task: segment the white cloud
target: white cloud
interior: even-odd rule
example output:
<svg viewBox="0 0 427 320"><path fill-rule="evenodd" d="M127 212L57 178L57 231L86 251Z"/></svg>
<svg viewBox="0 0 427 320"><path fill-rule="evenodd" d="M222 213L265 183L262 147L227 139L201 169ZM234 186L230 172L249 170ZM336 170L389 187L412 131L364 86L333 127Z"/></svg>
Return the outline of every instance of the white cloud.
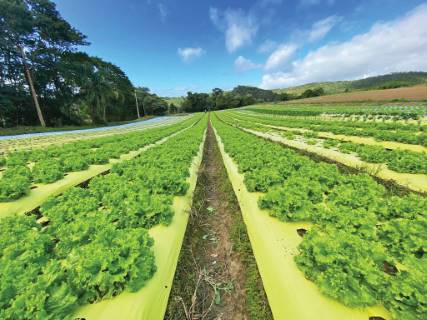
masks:
<svg viewBox="0 0 427 320"><path fill-rule="evenodd" d="M202 56L205 52L206 51L199 47L196 48L189 47L185 48L178 48L178 54L184 62L190 62Z"/></svg>
<svg viewBox="0 0 427 320"><path fill-rule="evenodd" d="M265 64L265 69L268 70L276 70L284 66L289 60L298 48L297 45L293 44L283 44L279 46L278 46L276 50L274 50L268 58Z"/></svg>
<svg viewBox="0 0 427 320"><path fill-rule="evenodd" d="M260 53L268 53L274 50L278 46L277 42L269 39L267 39L258 47L257 51Z"/></svg>
<svg viewBox="0 0 427 320"><path fill-rule="evenodd" d="M240 57L237 57L234 63L234 64L236 71L241 72L249 71L252 70L260 68L262 66L253 62L249 59L246 58L242 56L238 56Z"/></svg>
<svg viewBox="0 0 427 320"><path fill-rule="evenodd" d="M160 17L162 21L166 21L165 20L169 14L169 12L166 6L162 3L158 3L157 6L157 7L159 11Z"/></svg>
<svg viewBox="0 0 427 320"><path fill-rule="evenodd" d="M222 29L220 14L217 8L210 7L209 10L209 15L210 19L217 28Z"/></svg>
<svg viewBox="0 0 427 320"><path fill-rule="evenodd" d="M308 35L308 39L310 42L314 42L319 40L325 37L328 32L341 20L341 18L335 15L326 18L318 21L314 23Z"/></svg>
<svg viewBox="0 0 427 320"><path fill-rule="evenodd" d="M292 62L290 71L265 74L262 79L261 88L275 88L292 86L310 82L352 79L393 72L417 70L427 70L427 4L423 4L399 19L384 23L376 23L368 32L356 36L345 42L327 45L309 53L303 58Z"/></svg>
<svg viewBox="0 0 427 320"><path fill-rule="evenodd" d="M240 48L249 44L251 44L258 30L258 24L255 17L250 14L246 13L241 9L231 10L233 9L227 9L226 11L222 12L215 8L210 8L209 13L210 18L214 25L221 31L225 33L225 41L227 49L230 53L234 52Z"/></svg>

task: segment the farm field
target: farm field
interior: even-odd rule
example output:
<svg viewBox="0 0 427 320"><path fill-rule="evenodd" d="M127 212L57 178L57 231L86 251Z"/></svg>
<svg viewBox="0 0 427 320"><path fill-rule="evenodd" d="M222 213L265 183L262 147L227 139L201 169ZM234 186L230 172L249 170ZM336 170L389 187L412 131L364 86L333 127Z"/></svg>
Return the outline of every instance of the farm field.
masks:
<svg viewBox="0 0 427 320"><path fill-rule="evenodd" d="M386 1L266 0L206 1L0 0L0 320L427 320L427 0L395 1L389 6Z"/></svg>
<svg viewBox="0 0 427 320"><path fill-rule="evenodd" d="M383 141L383 139L394 139L399 134L406 134L409 138L412 131L417 139L423 134L425 125L386 124L376 123L365 123L354 121L348 126L349 122L324 120L295 120L290 117L286 118L276 117L262 117L259 112L253 114L237 112L224 112L224 119L253 133L298 149L306 151L323 157L331 161L336 161L356 169L363 170L380 178L390 181L394 181L398 184L416 191L427 192L426 166L427 162L427 150L424 146L393 141ZM413 141L407 137L408 142ZM349 134L343 136L343 132Z"/></svg>
<svg viewBox="0 0 427 320"><path fill-rule="evenodd" d="M48 146L56 144L61 144L79 140L90 139L99 137L103 137L137 131L174 123L182 120L186 117L160 117L147 120L134 122L122 125L115 126L86 129L73 130L69 131L46 132L11 135L0 136L0 147L3 153L6 153L12 151L22 150Z"/></svg>
<svg viewBox="0 0 427 320"><path fill-rule="evenodd" d="M424 298L426 290L425 282L426 276L424 254L419 255L416 248L407 255L402 248L396 251L392 248L395 244L404 245L405 240L401 240L385 231L392 224L405 239L413 239L421 244L418 248L426 247L425 197L385 184L379 183L369 175L342 166L337 162L329 163L309 152L298 152L298 148L287 148L245 131L244 125L231 115L238 112L218 112L213 124L223 144L223 155L247 225L248 231L273 314L278 319L294 318L299 319L365 319L378 317L384 319L423 319L426 314ZM400 291L410 287L398 282L404 279L413 283L414 294ZM302 308L301 303L309 303L317 308ZM410 296L422 298L409 303ZM409 274L416 275L417 280L409 280ZM417 215L405 217L404 212ZM283 299L290 303L284 306ZM407 229L411 225L412 232Z"/></svg>
<svg viewBox="0 0 427 320"><path fill-rule="evenodd" d="M327 124L335 128L361 128L380 144L388 142L377 138L379 132L393 130L417 136L425 132L423 124L366 122L358 120L313 120L313 116L291 120L292 116L275 116L248 108L192 115L175 123L107 136L87 137L45 147L39 146L8 153L2 159L0 217L0 265L1 319L118 319L184 319L190 316L227 314L238 319L419 319L426 317L426 258L424 254L427 242L426 194L427 190L426 154L424 150L405 150L320 137L316 128ZM307 303L317 308L304 308Z"/></svg>
<svg viewBox="0 0 427 320"><path fill-rule="evenodd" d="M366 101L376 101L380 102L383 101L398 100L421 101L427 99L427 85L415 85L417 86L397 88L376 90L358 91L352 92L327 95L319 97L307 98L299 100L302 103L323 103L346 102L352 102L357 101L361 102Z"/></svg>
<svg viewBox="0 0 427 320"><path fill-rule="evenodd" d="M146 116L136 120L114 122L106 124L78 125L69 125L58 127L45 127L45 128L38 126L19 126L11 128L0 128L0 137L16 135L33 134L47 134L51 133L56 134L60 132L71 132L79 130L108 130L112 127L126 126L131 125L135 125L139 122L143 122L148 120L153 119L153 116ZM158 121L158 119L153 121Z"/></svg>
<svg viewBox="0 0 427 320"><path fill-rule="evenodd" d="M294 101L286 104L267 104L251 105L243 108L243 109L264 114L288 116L309 118L310 117L326 119L332 119L337 118L343 120L360 120L366 122L371 122L375 121L384 122L403 122L416 123L420 121L425 120L422 116L426 114L427 110L427 104L424 102L409 102L405 103L399 102L384 102L380 103L364 102L327 103L298 103L298 101Z"/></svg>
<svg viewBox="0 0 427 320"><path fill-rule="evenodd" d="M119 136L104 137L52 146L43 149L35 148L30 150L11 152L1 158L0 202L1 214L3 216L24 211L30 211L39 205L51 195L62 191L72 185L80 184L94 176L110 169L113 163L132 158L149 148L151 144L160 142L162 138L172 134L177 131L185 128L195 120L189 119L177 125L135 133L126 133Z"/></svg>
<svg viewBox="0 0 427 320"><path fill-rule="evenodd" d="M197 167L197 157L207 121L207 116L195 116L180 123L131 135L126 143L127 134L115 137L116 142L111 142L108 148L102 149L104 140L87 140L96 148L95 155L87 159L100 159L104 162L128 151L118 148L118 141L122 147L137 150L144 146L158 142L150 148L114 164L107 174L97 176L82 186L69 186L56 197L52 197L34 209L16 213L2 207L1 228L1 315L2 319L18 318L23 319L43 318L54 319L70 317L77 307L104 298L116 296L123 291L138 292L155 273L161 283L168 280L174 273L163 271L173 267L173 254L178 255L180 243L185 227L184 211L191 197L191 181L195 181L195 171ZM22 190L22 194L5 194L4 204L12 204L18 196L33 198L25 189L35 171L25 165L26 158L20 157L21 163L12 162L6 157L6 168L1 179L3 193L6 187L11 191ZM58 177L57 171L64 172L64 163L45 151L49 156L49 161L57 161L46 166L43 177ZM158 301L160 308L150 305L143 307L143 312L151 314L161 314L162 303ZM158 292L167 292L163 286L154 285L155 292L151 296L158 300ZM74 164L84 162L87 158L72 159ZM155 264L163 258L167 259L164 264ZM180 149L175 155L171 158L171 151ZM9 170L14 170L14 177L8 175ZM169 241L176 237L172 247ZM17 274L22 274L17 282ZM177 216L172 222L175 212ZM98 150L104 151L97 155ZM16 182L23 184L11 185Z"/></svg>

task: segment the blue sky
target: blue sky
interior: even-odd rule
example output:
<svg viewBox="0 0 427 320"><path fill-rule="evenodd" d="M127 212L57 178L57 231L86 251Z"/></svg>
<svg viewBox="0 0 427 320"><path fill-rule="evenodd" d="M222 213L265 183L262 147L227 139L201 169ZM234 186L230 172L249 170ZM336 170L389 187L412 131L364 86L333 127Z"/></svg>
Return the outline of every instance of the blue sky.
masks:
<svg viewBox="0 0 427 320"><path fill-rule="evenodd" d="M55 0L58 10L65 19L87 36L91 45L81 49L116 64L124 70L135 85L149 87L152 91L164 96L178 96L190 91L209 91L215 87L229 89L239 84L252 85L268 88L286 87L310 82L351 79L396 71L427 70L427 2L415 0L287 0L229 1L115 0Z"/></svg>

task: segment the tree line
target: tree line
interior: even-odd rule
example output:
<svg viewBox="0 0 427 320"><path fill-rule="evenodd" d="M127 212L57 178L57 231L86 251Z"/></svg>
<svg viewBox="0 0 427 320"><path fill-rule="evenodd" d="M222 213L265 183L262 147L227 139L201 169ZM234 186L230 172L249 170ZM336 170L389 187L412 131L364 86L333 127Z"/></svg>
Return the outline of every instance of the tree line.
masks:
<svg viewBox="0 0 427 320"><path fill-rule="evenodd" d="M182 111L189 112L198 112L210 110L220 110L241 107L258 103L286 101L291 100L319 96L325 94L323 88L309 89L298 95L293 95L286 93L276 93L271 90L266 90L255 87L247 86L237 86L231 91L224 91L218 88L213 89L211 93L198 93L188 92L181 106Z"/></svg>
<svg viewBox="0 0 427 320"><path fill-rule="evenodd" d="M37 124L55 126L88 123L103 123L137 118L136 99L140 99L141 116L150 113L164 113L168 104L144 87L135 89L125 73L117 66L98 57L91 56L76 49L89 44L85 35L74 28L60 16L55 4L49 0L0 0L0 126L6 127Z"/></svg>
<svg viewBox="0 0 427 320"><path fill-rule="evenodd" d="M181 106L181 110L185 112L201 112L211 110L221 110L231 108L235 108L247 105L254 104L256 101L252 95L242 95L236 94L232 91L230 92L226 92L218 88L214 88L210 94L206 93L198 93L188 92Z"/></svg>
<svg viewBox="0 0 427 320"><path fill-rule="evenodd" d="M257 103L287 101L315 97L326 95L325 89L319 86L307 89L299 94L284 92L277 93L271 90L264 90L256 87L246 86L238 86L230 91L224 91L217 88L213 89L211 93L198 93L188 92L181 106L183 112L198 112L206 110L217 110L240 107ZM422 84L427 84L427 72L402 72L398 73L394 73L357 80L347 81L348 85L344 92L356 90L381 89L385 89Z"/></svg>

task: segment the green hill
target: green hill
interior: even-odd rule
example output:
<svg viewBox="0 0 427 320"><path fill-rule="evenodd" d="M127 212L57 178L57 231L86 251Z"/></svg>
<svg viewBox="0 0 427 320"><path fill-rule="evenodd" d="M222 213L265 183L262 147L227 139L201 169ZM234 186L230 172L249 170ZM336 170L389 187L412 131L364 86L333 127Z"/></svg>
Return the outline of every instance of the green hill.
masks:
<svg viewBox="0 0 427 320"><path fill-rule="evenodd" d="M266 90L255 87L249 86L245 86L239 85L232 90L231 93L236 96L248 96L252 97L255 101L262 102L269 102L277 100L277 96L274 92L270 90Z"/></svg>
<svg viewBox="0 0 427 320"><path fill-rule="evenodd" d="M308 89L323 88L326 94L334 94L352 91L365 90L385 89L412 86L420 84L427 84L427 72L402 72L398 73L393 73L385 75L370 77L363 79L348 81L322 82L311 83L299 86L274 90L274 92L279 93L284 92L290 94L299 95Z"/></svg>
<svg viewBox="0 0 427 320"><path fill-rule="evenodd" d="M294 95L300 95L305 91L309 89L315 89L320 87L324 89L326 94L332 94L344 92L349 86L350 81L338 81L334 82L320 82L310 83L298 86L288 88L272 90L277 93L286 93Z"/></svg>

